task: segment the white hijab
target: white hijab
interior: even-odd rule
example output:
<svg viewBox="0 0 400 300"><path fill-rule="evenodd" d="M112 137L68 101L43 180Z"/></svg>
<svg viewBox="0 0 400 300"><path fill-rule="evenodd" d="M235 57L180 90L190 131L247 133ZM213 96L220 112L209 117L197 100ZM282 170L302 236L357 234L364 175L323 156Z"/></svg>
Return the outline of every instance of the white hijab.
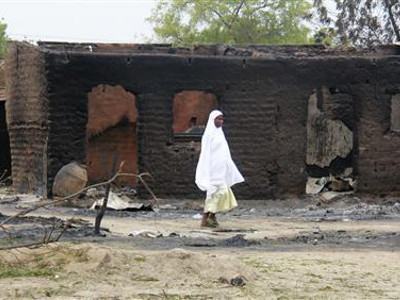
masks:
<svg viewBox="0 0 400 300"><path fill-rule="evenodd" d="M224 114L217 110L213 110L210 114L206 128L201 141L201 151L196 171L196 177L195 181L198 187L203 191L207 191L207 195L210 195L216 191L218 185L225 184L229 187L244 180L237 168L231 157L230 151L222 127L217 128L215 125L215 118Z"/></svg>

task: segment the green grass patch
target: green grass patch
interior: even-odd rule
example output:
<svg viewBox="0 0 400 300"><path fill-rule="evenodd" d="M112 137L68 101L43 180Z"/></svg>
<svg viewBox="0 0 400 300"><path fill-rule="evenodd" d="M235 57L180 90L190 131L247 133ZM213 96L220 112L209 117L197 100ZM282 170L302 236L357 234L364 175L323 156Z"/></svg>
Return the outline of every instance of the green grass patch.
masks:
<svg viewBox="0 0 400 300"><path fill-rule="evenodd" d="M134 261L142 263L140 262L146 262L146 257L142 256L136 256L138 257L134 257Z"/></svg>
<svg viewBox="0 0 400 300"><path fill-rule="evenodd" d="M29 277L47 277L52 276L55 274L56 270L52 269L45 265L31 266L19 264L11 266L7 266L0 262L0 279L8 278Z"/></svg>

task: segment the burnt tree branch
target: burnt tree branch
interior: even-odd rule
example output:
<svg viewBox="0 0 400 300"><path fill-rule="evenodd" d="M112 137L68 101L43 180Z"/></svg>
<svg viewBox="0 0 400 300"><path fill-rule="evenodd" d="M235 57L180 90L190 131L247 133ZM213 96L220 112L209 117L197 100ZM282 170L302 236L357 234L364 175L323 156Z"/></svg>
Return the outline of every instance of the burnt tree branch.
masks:
<svg viewBox="0 0 400 300"><path fill-rule="evenodd" d="M96 217L95 222L94 234L96 235L100 235L100 225L103 217L107 208L108 200L111 188L111 183L109 184L107 184L106 189L105 196L101 207ZM118 155L114 155L112 170L111 176L114 176L116 172L116 165L118 157ZM121 168L122 166L120 166L120 170ZM122 165L124 163L120 164Z"/></svg>

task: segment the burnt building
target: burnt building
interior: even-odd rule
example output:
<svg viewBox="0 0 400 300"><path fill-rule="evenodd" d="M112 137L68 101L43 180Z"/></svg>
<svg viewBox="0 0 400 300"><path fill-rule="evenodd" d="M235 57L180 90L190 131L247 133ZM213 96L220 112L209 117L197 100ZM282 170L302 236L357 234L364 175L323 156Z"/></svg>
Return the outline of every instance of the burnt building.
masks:
<svg viewBox="0 0 400 300"><path fill-rule="evenodd" d="M201 195L193 181L200 148L200 138L209 112L214 108L220 108L226 115L225 132L234 160L247 181L234 188L239 199L264 199L304 193L308 176L323 176L350 171L357 183L357 191L361 193L396 193L400 191L400 161L397 156L400 143L400 48L396 45L367 50L347 49L331 49L320 46L258 46L242 48L218 45L190 48L174 48L168 45L138 45L41 43L37 46L14 42L9 47L7 54L7 116L11 143L13 180L16 192L49 195L56 172L64 165L74 161L86 164L90 183L109 178L114 154L118 154L118 161L124 161L123 170L129 172L150 172L154 178L150 183L158 197L196 198ZM135 180L120 178L120 184L135 186Z"/></svg>

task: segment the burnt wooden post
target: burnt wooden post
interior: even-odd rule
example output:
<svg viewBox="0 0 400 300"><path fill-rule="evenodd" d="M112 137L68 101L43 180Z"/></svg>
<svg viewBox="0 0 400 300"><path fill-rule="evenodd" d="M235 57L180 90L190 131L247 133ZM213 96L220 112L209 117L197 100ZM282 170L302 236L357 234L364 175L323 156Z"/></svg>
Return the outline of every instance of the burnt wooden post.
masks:
<svg viewBox="0 0 400 300"><path fill-rule="evenodd" d="M100 235L100 225L103 217L107 208L107 205L110 191L111 187L111 184L107 184L106 188L105 195L102 205L96 217L95 221L95 225L94 234L96 235ZM116 153L113 160L112 170L110 178L114 176L116 173L116 167L118 156Z"/></svg>

